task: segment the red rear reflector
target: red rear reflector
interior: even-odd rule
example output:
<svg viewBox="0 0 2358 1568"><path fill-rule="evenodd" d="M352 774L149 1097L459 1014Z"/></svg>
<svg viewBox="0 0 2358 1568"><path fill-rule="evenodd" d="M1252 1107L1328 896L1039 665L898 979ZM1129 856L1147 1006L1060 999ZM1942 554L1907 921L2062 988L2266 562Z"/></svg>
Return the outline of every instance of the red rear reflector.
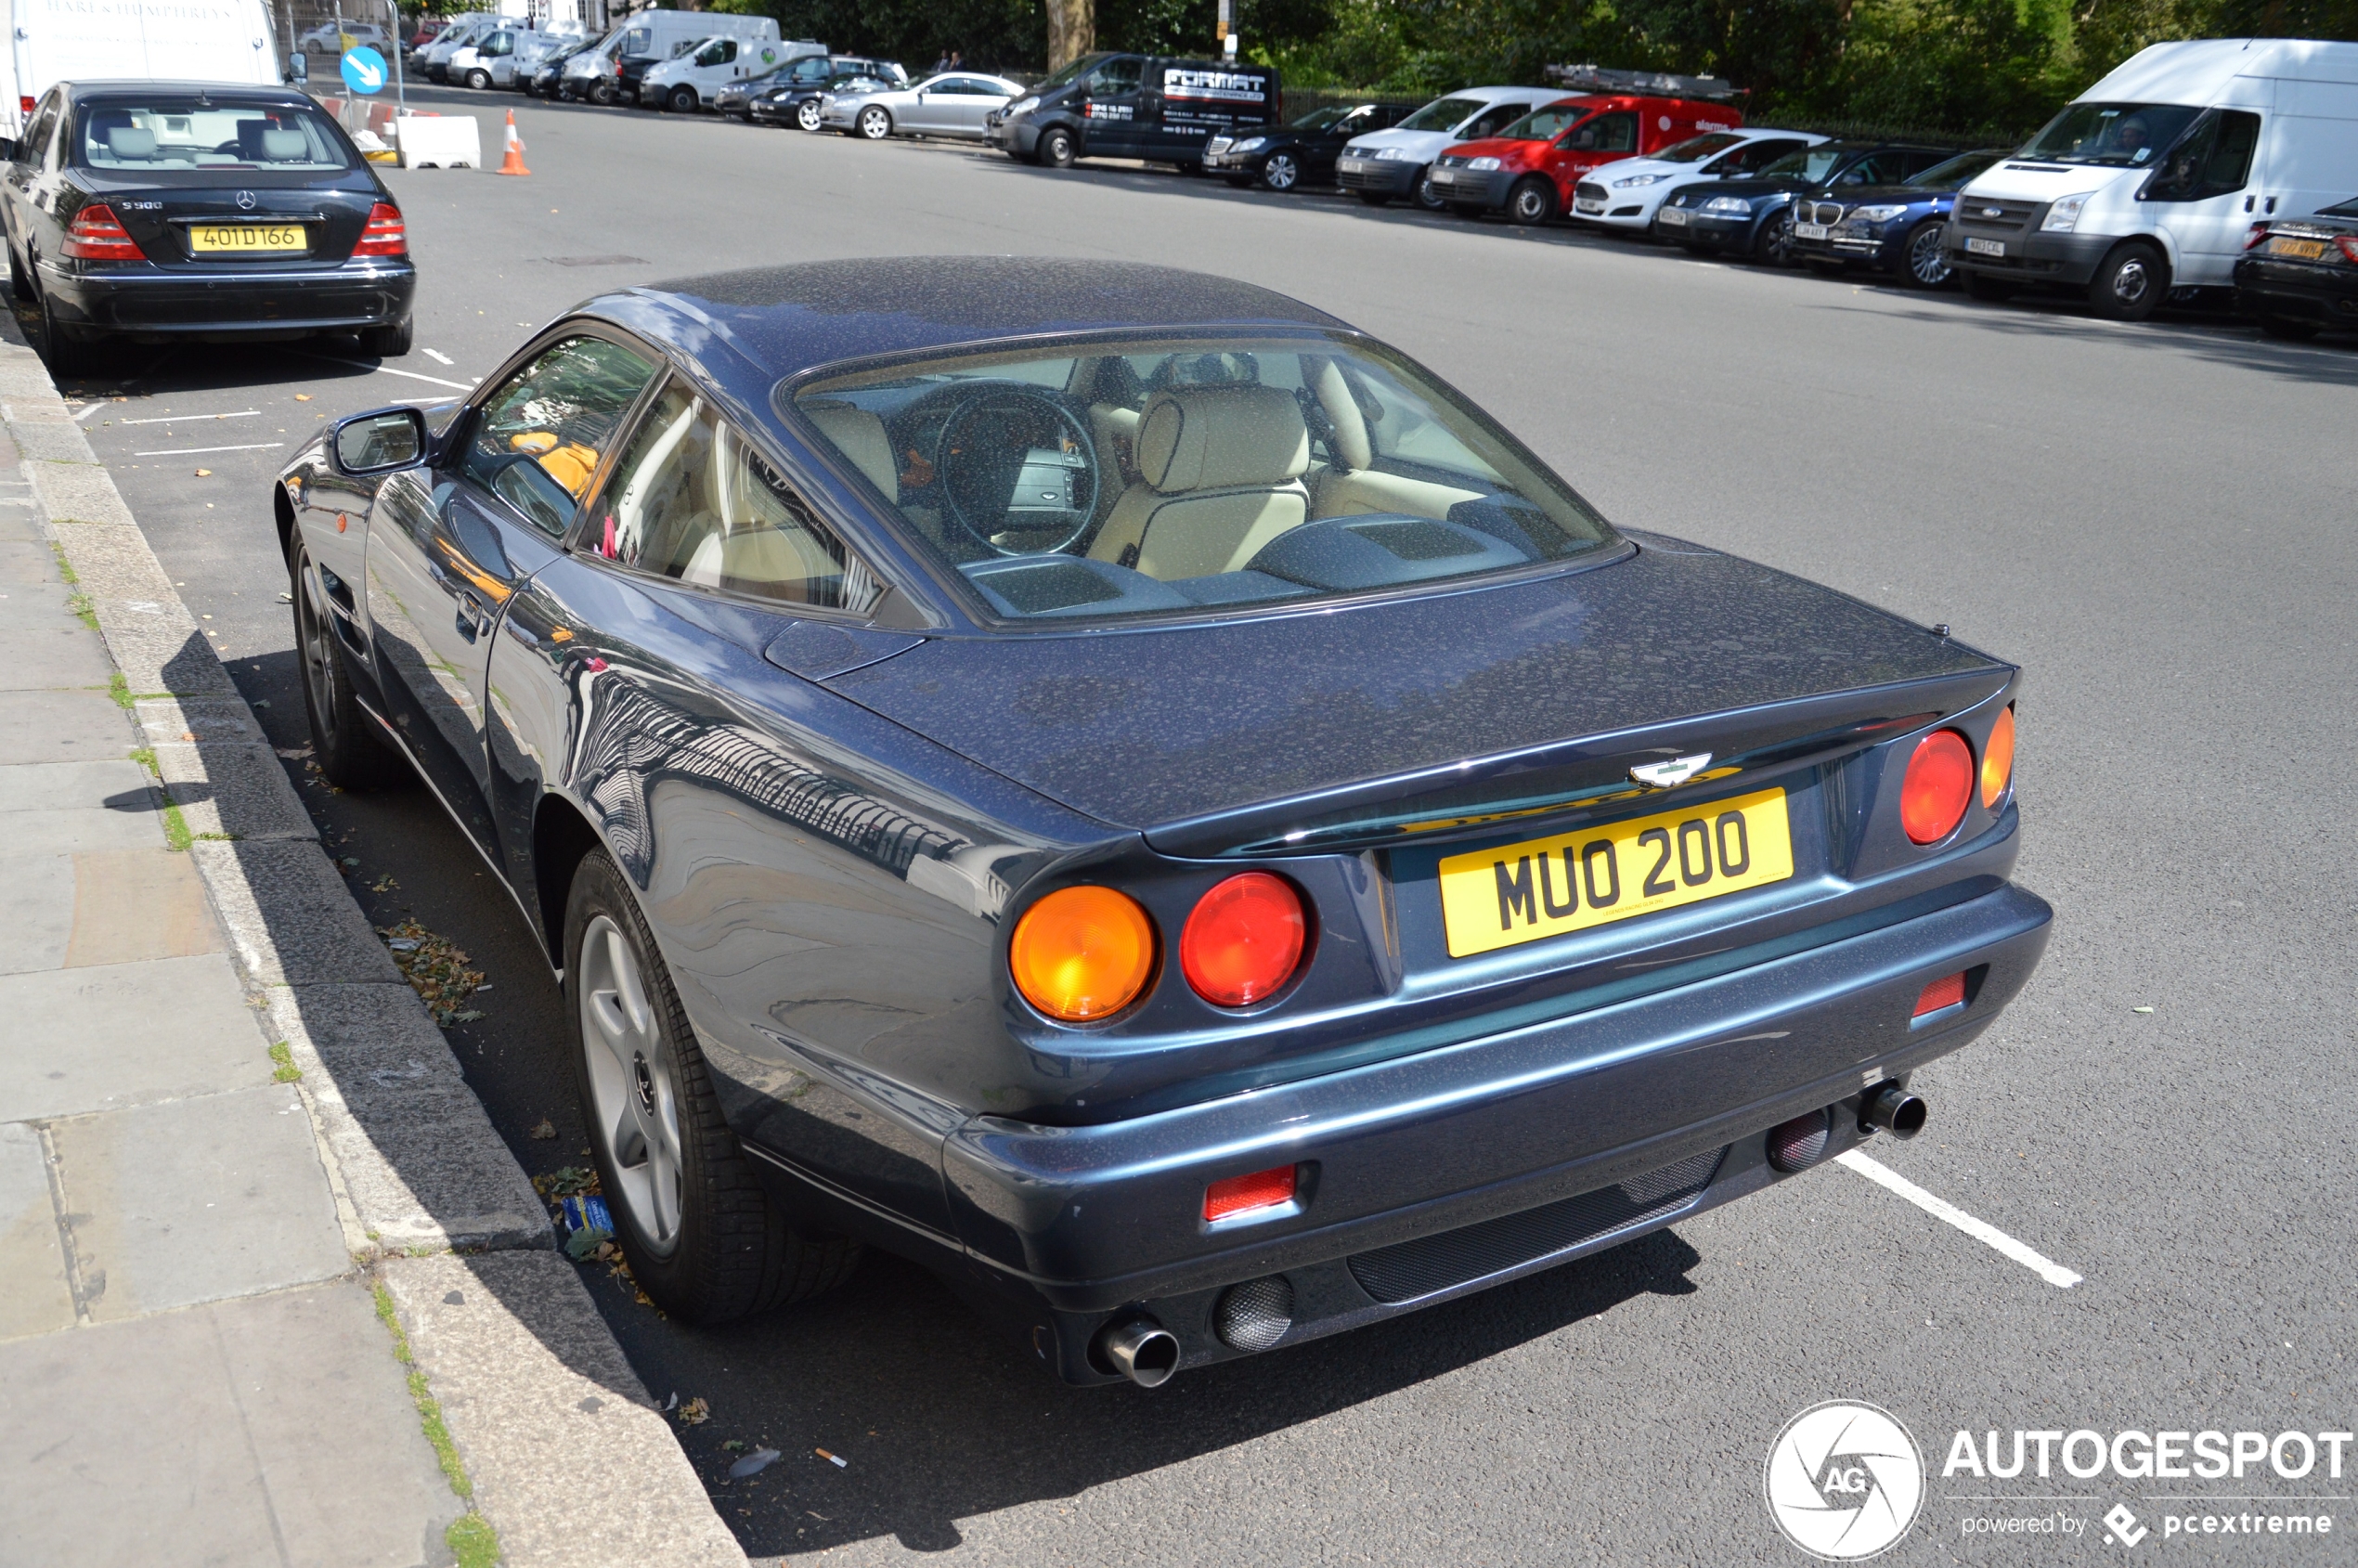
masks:
<svg viewBox="0 0 2358 1568"><path fill-rule="evenodd" d="M1297 1166L1289 1164L1212 1183L1205 1190L1204 1217L1209 1222L1243 1212L1289 1203L1296 1194Z"/></svg>
<svg viewBox="0 0 2358 1568"><path fill-rule="evenodd" d="M2336 243L2345 259L2353 264L2358 264L2358 237L2341 236L2337 239Z"/></svg>
<svg viewBox="0 0 2358 1568"><path fill-rule="evenodd" d="M2270 226L2267 222L2261 221L2251 225L2243 243L2243 249L2248 250L2254 248L2270 237Z"/></svg>
<svg viewBox="0 0 2358 1568"><path fill-rule="evenodd" d="M407 254L406 224L398 209L385 202L376 202L369 215L362 235L353 253L355 256L395 256Z"/></svg>
<svg viewBox="0 0 2358 1568"><path fill-rule="evenodd" d="M1924 988L1915 1004L1914 1017L1919 1017L1962 1004L1965 999L1965 975L1962 972L1930 983Z"/></svg>
<svg viewBox="0 0 2358 1568"><path fill-rule="evenodd" d="M83 206L69 227L62 248L67 255L83 259L143 260L145 254L105 203L93 203Z"/></svg>

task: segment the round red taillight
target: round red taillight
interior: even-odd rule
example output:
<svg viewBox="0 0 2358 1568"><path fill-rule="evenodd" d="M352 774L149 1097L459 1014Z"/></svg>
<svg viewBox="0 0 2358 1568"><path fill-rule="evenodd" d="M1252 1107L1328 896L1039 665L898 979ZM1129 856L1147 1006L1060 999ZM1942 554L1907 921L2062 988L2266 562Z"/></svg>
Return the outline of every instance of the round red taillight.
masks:
<svg viewBox="0 0 2358 1568"><path fill-rule="evenodd" d="M1229 876L1205 894L1189 915L1179 940L1180 964L1189 984L1205 1000L1228 1008L1245 1006L1273 994L1292 977L1306 945L1306 922L1302 901L1288 881L1263 871Z"/></svg>
<svg viewBox="0 0 2358 1568"><path fill-rule="evenodd" d="M1900 810L1902 824L1911 841L1920 845L1934 843L1948 836L1963 820L1976 784L1976 769L1970 745L1957 732L1942 729L1920 740L1908 764L1901 785Z"/></svg>

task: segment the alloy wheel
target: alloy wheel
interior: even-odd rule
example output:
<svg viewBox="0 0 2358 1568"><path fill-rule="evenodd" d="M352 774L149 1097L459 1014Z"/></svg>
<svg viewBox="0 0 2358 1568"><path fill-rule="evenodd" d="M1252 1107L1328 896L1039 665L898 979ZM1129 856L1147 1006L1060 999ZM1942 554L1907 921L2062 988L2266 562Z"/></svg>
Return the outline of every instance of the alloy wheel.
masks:
<svg viewBox="0 0 2358 1568"><path fill-rule="evenodd" d="M1781 210L1766 221L1758 243L1757 253L1761 261L1770 266L1782 266L1790 262L1794 235L1794 219L1789 210Z"/></svg>
<svg viewBox="0 0 2358 1568"><path fill-rule="evenodd" d="M797 107L796 123L800 129L814 133L820 130L823 123L820 106L815 99L806 99Z"/></svg>
<svg viewBox="0 0 2358 1568"><path fill-rule="evenodd" d="M1270 156L1264 165L1263 178L1268 188L1280 192L1290 190L1300 182L1301 171L1297 160L1290 154L1281 152Z"/></svg>
<svg viewBox="0 0 2358 1568"><path fill-rule="evenodd" d="M332 749L341 739L336 730L332 660L337 656L332 642L331 619L322 601L324 590L317 570L304 547L298 551L295 569L298 649L312 720L321 730L320 740Z"/></svg>
<svg viewBox="0 0 2358 1568"><path fill-rule="evenodd" d="M648 993L631 942L611 918L601 914L590 922L581 942L581 1038L591 1092L591 1134L606 1147L618 1190L607 1195L625 1206L639 1231L657 1255L667 1256L678 1248L682 1212L681 1148L679 1095L660 1019Z"/></svg>
<svg viewBox="0 0 2358 1568"><path fill-rule="evenodd" d="M1921 226L1909 242L1905 265L1915 284L1924 288L1938 288L1950 280L1953 273L1944 255L1944 228L1937 222L1929 222Z"/></svg>
<svg viewBox="0 0 2358 1568"><path fill-rule="evenodd" d="M872 107L862 110L859 117L859 128L862 136L871 140L886 139L891 134L891 119L883 109Z"/></svg>

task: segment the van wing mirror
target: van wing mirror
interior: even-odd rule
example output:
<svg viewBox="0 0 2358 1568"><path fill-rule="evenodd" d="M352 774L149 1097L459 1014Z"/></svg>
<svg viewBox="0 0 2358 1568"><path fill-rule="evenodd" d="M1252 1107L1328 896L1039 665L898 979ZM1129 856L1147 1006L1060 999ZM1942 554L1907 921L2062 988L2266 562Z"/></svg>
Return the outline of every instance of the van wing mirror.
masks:
<svg viewBox="0 0 2358 1568"><path fill-rule="evenodd" d="M286 66L284 81L288 85L306 85L308 79L308 68L307 56L298 52L289 56Z"/></svg>
<svg viewBox="0 0 2358 1568"><path fill-rule="evenodd" d="M372 411L346 418L332 428L327 447L339 472L348 476L361 477L388 473L422 463L429 447L424 414L415 408L403 407Z"/></svg>

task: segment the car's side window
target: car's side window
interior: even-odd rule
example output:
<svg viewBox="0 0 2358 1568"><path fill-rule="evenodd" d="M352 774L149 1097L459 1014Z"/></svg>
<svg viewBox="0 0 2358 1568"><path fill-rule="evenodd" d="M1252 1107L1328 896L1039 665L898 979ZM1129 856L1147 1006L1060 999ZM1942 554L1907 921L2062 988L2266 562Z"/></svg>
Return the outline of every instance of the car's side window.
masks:
<svg viewBox="0 0 2358 1568"><path fill-rule="evenodd" d="M592 511L584 548L616 564L688 583L797 604L867 612L881 596L881 583L776 470L693 388L675 379L654 397Z"/></svg>
<svg viewBox="0 0 2358 1568"><path fill-rule="evenodd" d="M513 374L478 408L460 466L465 476L499 496L546 532L560 537L618 431L619 424L657 372L654 362L607 339L584 336L561 340Z"/></svg>
<svg viewBox="0 0 2358 1568"><path fill-rule="evenodd" d="M1504 104L1493 108L1466 125L1458 136L1463 140L1474 140L1494 136L1509 124L1529 111L1528 107L1521 104Z"/></svg>
<svg viewBox="0 0 2358 1568"><path fill-rule="evenodd" d="M1136 91L1141 78L1141 64L1136 58L1112 59L1095 70L1090 80L1088 90L1092 95L1112 97Z"/></svg>
<svg viewBox="0 0 2358 1568"><path fill-rule="evenodd" d="M1611 113L1598 116L1577 127L1568 145L1575 150L1633 151L1637 145L1637 116L1627 113Z"/></svg>

